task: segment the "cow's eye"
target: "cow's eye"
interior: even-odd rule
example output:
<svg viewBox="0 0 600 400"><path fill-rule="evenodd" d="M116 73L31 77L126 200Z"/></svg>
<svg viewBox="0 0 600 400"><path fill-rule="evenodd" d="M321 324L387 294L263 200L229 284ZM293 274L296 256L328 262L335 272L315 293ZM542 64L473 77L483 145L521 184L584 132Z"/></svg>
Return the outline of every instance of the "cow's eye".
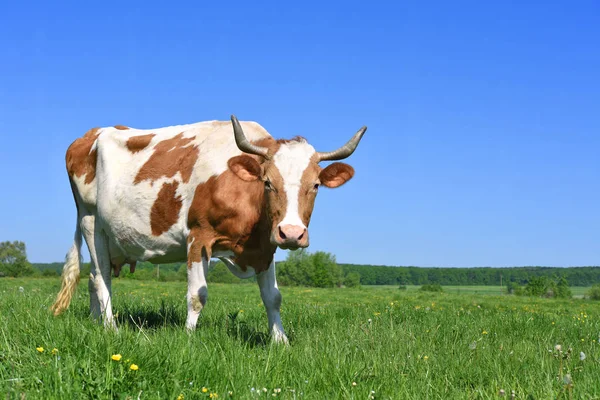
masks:
<svg viewBox="0 0 600 400"><path fill-rule="evenodd" d="M320 183L315 183L313 187L314 190L317 191L320 185L318 184Z"/></svg>
<svg viewBox="0 0 600 400"><path fill-rule="evenodd" d="M265 180L265 189L270 191L274 189L271 182L269 180Z"/></svg>

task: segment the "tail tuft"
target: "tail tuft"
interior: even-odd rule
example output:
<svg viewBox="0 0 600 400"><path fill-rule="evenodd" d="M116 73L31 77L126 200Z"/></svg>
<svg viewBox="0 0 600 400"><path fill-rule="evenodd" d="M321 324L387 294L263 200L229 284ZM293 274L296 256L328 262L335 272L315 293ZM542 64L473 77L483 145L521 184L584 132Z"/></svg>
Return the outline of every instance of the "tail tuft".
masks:
<svg viewBox="0 0 600 400"><path fill-rule="evenodd" d="M56 316L60 314L69 307L73 295L76 289L80 279L80 263L82 262L81 255L81 248L82 240L78 222L73 245L67 254L65 264L62 273L62 281L61 288L54 303L51 307L54 315Z"/></svg>

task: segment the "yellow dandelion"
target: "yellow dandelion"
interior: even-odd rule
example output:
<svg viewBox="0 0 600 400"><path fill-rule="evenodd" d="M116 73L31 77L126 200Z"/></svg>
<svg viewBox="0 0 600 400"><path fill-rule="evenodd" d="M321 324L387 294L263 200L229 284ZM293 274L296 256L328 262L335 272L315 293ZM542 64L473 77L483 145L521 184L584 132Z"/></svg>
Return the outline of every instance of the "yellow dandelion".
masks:
<svg viewBox="0 0 600 400"><path fill-rule="evenodd" d="M136 371L139 369L138 365L134 364L131 364L129 368L131 369L129 370Z"/></svg>
<svg viewBox="0 0 600 400"><path fill-rule="evenodd" d="M583 338L580 340L583 342L586 340Z"/></svg>
<svg viewBox="0 0 600 400"><path fill-rule="evenodd" d="M41 353L45 352L44 351L44 348L40 346L41 347L36 347L36 350Z"/></svg>
<svg viewBox="0 0 600 400"><path fill-rule="evenodd" d="M378 312L375 312L374 315L376 316L378 316L382 313Z"/></svg>
<svg viewBox="0 0 600 400"><path fill-rule="evenodd" d="M185 395L181 394L175 399L178 400L184 400L184 396Z"/></svg>
<svg viewBox="0 0 600 400"><path fill-rule="evenodd" d="M428 360L429 357L426 355L423 357L423 360L426 360L424 361Z"/></svg>
<svg viewBox="0 0 600 400"><path fill-rule="evenodd" d="M244 313L244 311L245 310L241 309L240 308L239 313Z"/></svg>
<svg viewBox="0 0 600 400"><path fill-rule="evenodd" d="M57 348L53 348L51 352L52 355L56 355L58 354L58 350Z"/></svg>
<svg viewBox="0 0 600 400"><path fill-rule="evenodd" d="M122 359L122 355L120 354L115 354L111 356L111 359L114 361L120 361Z"/></svg>
<svg viewBox="0 0 600 400"><path fill-rule="evenodd" d="M218 394L216 393L210 393L209 396L209 398L214 398L214 399L218 398Z"/></svg>
<svg viewBox="0 0 600 400"><path fill-rule="evenodd" d="M208 391L209 390L205 387L202 387L201 391L203 392L201 393L207 393Z"/></svg>
<svg viewBox="0 0 600 400"><path fill-rule="evenodd" d="M231 396L233 395L233 391L228 391L228 395Z"/></svg>
<svg viewBox="0 0 600 400"><path fill-rule="evenodd" d="M483 330L482 333L482 335L486 335L489 333L487 331Z"/></svg>
<svg viewBox="0 0 600 400"><path fill-rule="evenodd" d="M555 325L555 323L556 322L552 321L552 325Z"/></svg>

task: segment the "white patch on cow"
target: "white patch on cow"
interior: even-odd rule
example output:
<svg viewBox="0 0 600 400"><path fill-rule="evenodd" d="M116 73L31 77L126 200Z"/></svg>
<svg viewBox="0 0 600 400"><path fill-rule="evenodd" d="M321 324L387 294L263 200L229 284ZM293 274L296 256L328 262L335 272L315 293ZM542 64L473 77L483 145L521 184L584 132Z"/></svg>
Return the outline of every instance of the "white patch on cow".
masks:
<svg viewBox="0 0 600 400"><path fill-rule="evenodd" d="M275 342L288 344L288 340L282 325L280 314L280 309L282 298L277 283L275 269L275 263L273 260L267 270L257 274L257 279L263 303L267 312L269 327L272 338Z"/></svg>
<svg viewBox="0 0 600 400"><path fill-rule="evenodd" d="M306 228L299 214L299 191L301 187L301 182L302 176L309 164L311 157L316 151L311 145L304 141L293 142L282 144L273 159L275 165L278 169L283 179L287 202L286 214L278 226L289 225L300 226Z"/></svg>
<svg viewBox="0 0 600 400"><path fill-rule="evenodd" d="M206 275L208 271L209 260L203 257L202 258L201 262L192 262L190 268L188 268L188 285L187 300L188 310L186 322L186 328L190 330L195 329L199 315L207 301L208 292L207 289ZM193 237L188 246L188 253L195 239Z"/></svg>

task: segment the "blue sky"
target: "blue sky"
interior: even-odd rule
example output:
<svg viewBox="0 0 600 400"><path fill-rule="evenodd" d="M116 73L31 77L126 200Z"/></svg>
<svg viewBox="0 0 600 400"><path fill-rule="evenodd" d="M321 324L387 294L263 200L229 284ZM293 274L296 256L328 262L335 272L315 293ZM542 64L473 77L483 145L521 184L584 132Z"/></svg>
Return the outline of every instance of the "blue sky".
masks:
<svg viewBox="0 0 600 400"><path fill-rule="evenodd" d="M427 266L600 265L600 41L599 2L531 2L519 5L506 2L267 2L34 2L23 1L4 5L0 22L0 168L2 188L0 199L0 240L25 240L32 262L61 261L72 242L76 215L63 160L68 145L91 127L119 124L147 128L226 118L234 112L239 118L258 121L276 137L305 136L321 152L339 147L362 125L370 127L355 154L347 161L356 168L355 178L342 188L320 191L310 229L312 250L332 251L340 262Z"/></svg>

